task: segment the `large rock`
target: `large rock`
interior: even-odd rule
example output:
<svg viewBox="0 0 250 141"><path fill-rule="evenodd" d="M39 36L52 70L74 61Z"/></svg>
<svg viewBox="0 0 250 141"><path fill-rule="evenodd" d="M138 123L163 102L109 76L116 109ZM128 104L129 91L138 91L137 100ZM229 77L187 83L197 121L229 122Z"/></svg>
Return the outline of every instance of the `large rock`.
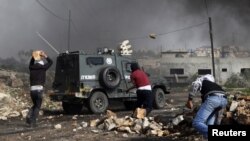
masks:
<svg viewBox="0 0 250 141"><path fill-rule="evenodd" d="M236 118L238 123L246 125L250 125L250 104L249 102L247 103L244 99L240 101L238 106L236 110L237 112L236 111L237 118Z"/></svg>
<svg viewBox="0 0 250 141"><path fill-rule="evenodd" d="M13 103L14 103L12 98L8 95L3 93L0 93L0 116L7 116L12 112L12 108L11 107Z"/></svg>

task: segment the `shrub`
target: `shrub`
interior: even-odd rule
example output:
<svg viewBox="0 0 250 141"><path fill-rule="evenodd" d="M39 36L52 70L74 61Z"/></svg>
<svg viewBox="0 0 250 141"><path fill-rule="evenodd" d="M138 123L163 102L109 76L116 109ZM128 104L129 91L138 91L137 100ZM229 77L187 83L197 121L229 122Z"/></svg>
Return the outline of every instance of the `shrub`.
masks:
<svg viewBox="0 0 250 141"><path fill-rule="evenodd" d="M249 87L250 85L249 86L249 81L246 79L244 75L234 74L232 74L227 80L224 86L226 87L235 88L242 88Z"/></svg>

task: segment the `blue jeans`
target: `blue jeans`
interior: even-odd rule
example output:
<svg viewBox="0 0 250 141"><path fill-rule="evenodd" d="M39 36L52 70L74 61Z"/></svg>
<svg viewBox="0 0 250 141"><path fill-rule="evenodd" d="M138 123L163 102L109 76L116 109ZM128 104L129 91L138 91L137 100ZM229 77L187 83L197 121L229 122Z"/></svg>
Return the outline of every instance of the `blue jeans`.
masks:
<svg viewBox="0 0 250 141"><path fill-rule="evenodd" d="M208 125L211 125L220 124L222 118L223 111L227 105L227 99L222 96L208 96L204 102L200 107L199 111L197 112L196 116L193 121L193 127L205 137L203 138L207 138L208 136Z"/></svg>

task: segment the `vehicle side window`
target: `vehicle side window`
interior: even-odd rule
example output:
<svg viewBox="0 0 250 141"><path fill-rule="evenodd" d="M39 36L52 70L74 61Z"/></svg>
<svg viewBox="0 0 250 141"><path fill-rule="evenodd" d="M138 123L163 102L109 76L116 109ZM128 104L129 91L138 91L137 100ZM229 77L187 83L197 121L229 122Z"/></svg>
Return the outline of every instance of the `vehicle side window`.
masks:
<svg viewBox="0 0 250 141"><path fill-rule="evenodd" d="M86 58L86 61L87 65L103 65L104 63L104 61L103 57L90 57Z"/></svg>
<svg viewBox="0 0 250 141"><path fill-rule="evenodd" d="M131 72L131 66L130 68L131 64L132 63L126 63L125 69L126 67L126 72Z"/></svg>

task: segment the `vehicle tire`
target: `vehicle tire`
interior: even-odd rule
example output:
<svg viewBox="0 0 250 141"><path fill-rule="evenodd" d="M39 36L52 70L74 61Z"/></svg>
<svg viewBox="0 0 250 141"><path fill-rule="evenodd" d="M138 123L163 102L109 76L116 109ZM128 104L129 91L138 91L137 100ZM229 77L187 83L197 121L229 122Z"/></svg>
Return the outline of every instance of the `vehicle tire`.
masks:
<svg viewBox="0 0 250 141"><path fill-rule="evenodd" d="M91 112L95 114L97 114L106 112L107 109L109 104L107 96L102 92L101 91L97 91L93 93L89 99L88 104L89 104L88 107Z"/></svg>
<svg viewBox="0 0 250 141"><path fill-rule="evenodd" d="M116 67L107 67L103 69L100 73L99 80L100 80L100 84L104 87L109 89L113 89L117 87L117 85L118 87L121 81L121 75L119 71Z"/></svg>
<svg viewBox="0 0 250 141"><path fill-rule="evenodd" d="M82 104L78 104L66 102L62 102L62 106L64 110L67 114L77 114L81 113L83 106Z"/></svg>
<svg viewBox="0 0 250 141"><path fill-rule="evenodd" d="M155 109L160 109L164 108L166 102L165 95L164 91L160 88L155 88L157 89L153 89L153 93L154 97L153 105Z"/></svg>
<svg viewBox="0 0 250 141"><path fill-rule="evenodd" d="M128 110L133 110L135 107L135 103L137 102L133 101L124 101L124 105L127 111Z"/></svg>

